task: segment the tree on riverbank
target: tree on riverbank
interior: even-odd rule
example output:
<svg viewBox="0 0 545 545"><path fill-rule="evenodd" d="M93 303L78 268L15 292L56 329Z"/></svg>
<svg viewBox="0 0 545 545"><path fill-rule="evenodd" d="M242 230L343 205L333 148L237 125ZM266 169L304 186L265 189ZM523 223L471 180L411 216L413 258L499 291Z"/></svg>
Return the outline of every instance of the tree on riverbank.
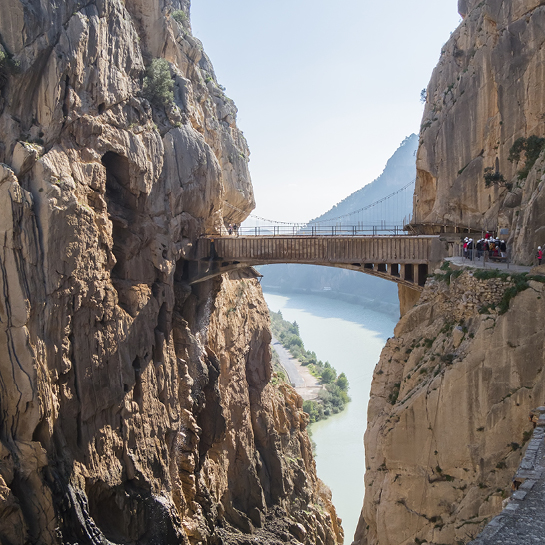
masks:
<svg viewBox="0 0 545 545"><path fill-rule="evenodd" d="M320 393L317 400L308 400L303 402L303 409L310 417L311 423L324 419L343 410L345 406L350 400L347 392L349 387L348 379L343 372L337 377L337 371L326 361L325 363L318 359L315 352L306 350L299 334L299 328L297 323L284 320L281 312L275 313L269 309L271 320L271 327L274 337L303 365L307 366L310 372L320 380L324 387Z"/></svg>

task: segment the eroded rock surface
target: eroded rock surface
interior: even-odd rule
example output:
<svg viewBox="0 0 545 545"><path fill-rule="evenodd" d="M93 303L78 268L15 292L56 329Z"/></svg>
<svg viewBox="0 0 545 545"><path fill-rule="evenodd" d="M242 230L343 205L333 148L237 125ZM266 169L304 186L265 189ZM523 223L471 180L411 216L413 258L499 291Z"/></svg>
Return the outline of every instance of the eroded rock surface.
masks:
<svg viewBox="0 0 545 545"><path fill-rule="evenodd" d="M530 287L508 301L509 310L502 314L500 308L506 292L516 284L512 278L477 279L469 272L452 274L448 272L428 283L418 304L401 319L395 330L395 336L387 342L374 373L365 439L366 457L366 495L355 543L389 545L404 543L454 544L469 542L502 507L502 501L511 494L511 480L520 462L524 446L531 436L532 426L528 420L528 412L541 403L545 392L544 368L545 363L543 334L545 283L530 281ZM491 304L497 304L496 310L488 310Z"/></svg>
<svg viewBox="0 0 545 545"><path fill-rule="evenodd" d="M421 142L417 158L416 203L413 222L431 233L442 228L460 227L481 230L509 229L507 238L516 261L531 262L537 246L544 243L543 190L544 163L542 155L524 179L517 175L525 167L525 153L519 160L509 161L511 147L520 138L545 137L545 95L543 91L543 64L545 57L542 28L545 21L545 6L538 0L507 2L500 0L460 0L459 9L464 18L443 48L427 90L427 99L421 129ZM504 182L486 187L484 175L487 168L503 177Z"/></svg>
<svg viewBox="0 0 545 545"><path fill-rule="evenodd" d="M192 286L186 281L195 244L200 234L224 232L226 222L240 222L254 208L246 141L236 126L236 107L223 93L200 43L191 35L188 0L27 1L0 0L0 31L4 60L0 65L0 237L0 542L5 543L219 543L339 543L343 537L327 488L317 480L301 400L289 386L273 387L271 380L268 315L258 283L234 275ZM155 58L167 59L175 100L153 105L142 93L146 69Z"/></svg>

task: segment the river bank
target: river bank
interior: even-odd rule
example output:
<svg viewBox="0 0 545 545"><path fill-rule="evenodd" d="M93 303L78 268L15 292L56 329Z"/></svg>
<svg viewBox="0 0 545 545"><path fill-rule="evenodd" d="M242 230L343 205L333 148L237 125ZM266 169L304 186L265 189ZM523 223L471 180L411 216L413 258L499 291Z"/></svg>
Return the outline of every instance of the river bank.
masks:
<svg viewBox="0 0 545 545"><path fill-rule="evenodd" d="M332 489L333 501L343 522L346 543L351 543L362 506L364 493L363 477L365 470L363 439L367 421L366 414L373 371L387 338L392 336L398 318L378 312L372 308L346 302L340 298L319 296L315 294L264 291L264 297L270 309L276 312L281 310L284 319L297 322L306 348L315 352L321 359L329 361L338 371L346 373L350 386L348 393L352 400L342 412L310 426L316 450L317 475Z"/></svg>
<svg viewBox="0 0 545 545"><path fill-rule="evenodd" d="M278 340L273 337L271 343L272 346L277 353L281 364L285 370L289 378L290 382L297 392L305 400L313 400L317 398L319 393L323 388L318 379L309 372L308 368L304 366L283 347Z"/></svg>

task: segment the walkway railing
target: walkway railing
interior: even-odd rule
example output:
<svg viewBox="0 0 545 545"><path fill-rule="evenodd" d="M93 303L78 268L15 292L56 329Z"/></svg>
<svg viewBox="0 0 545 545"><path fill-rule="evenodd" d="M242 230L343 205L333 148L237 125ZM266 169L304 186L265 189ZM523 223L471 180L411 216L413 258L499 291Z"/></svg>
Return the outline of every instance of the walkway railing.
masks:
<svg viewBox="0 0 545 545"><path fill-rule="evenodd" d="M398 236L407 235L402 226L385 224L379 225L334 225L330 226L324 225L277 225L248 227L244 226L237 229L238 236L346 236Z"/></svg>

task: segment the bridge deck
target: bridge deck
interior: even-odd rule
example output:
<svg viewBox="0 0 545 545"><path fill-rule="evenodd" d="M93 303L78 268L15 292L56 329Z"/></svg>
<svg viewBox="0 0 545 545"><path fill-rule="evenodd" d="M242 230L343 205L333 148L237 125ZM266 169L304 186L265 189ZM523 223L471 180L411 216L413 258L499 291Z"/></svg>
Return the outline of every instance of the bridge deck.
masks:
<svg viewBox="0 0 545 545"><path fill-rule="evenodd" d="M358 261L388 263L429 263L433 258L434 242L439 241L437 236L360 236L356 237L342 236L280 236L234 237L207 237L199 241L199 253L196 259L202 259L210 256L211 244L213 240L216 253L222 259L248 260L269 262L288 262L343 263Z"/></svg>
<svg viewBox="0 0 545 545"><path fill-rule="evenodd" d="M196 281L203 280L232 269L264 264L281 263L299 263L341 267L373 274L396 282L418 287L423 285L430 264L438 263L442 259L441 244L438 236L411 236L407 235L387 236L265 236L215 237L209 236L199 239L196 250L195 259L200 262L208 262L207 271L200 270L195 276Z"/></svg>

